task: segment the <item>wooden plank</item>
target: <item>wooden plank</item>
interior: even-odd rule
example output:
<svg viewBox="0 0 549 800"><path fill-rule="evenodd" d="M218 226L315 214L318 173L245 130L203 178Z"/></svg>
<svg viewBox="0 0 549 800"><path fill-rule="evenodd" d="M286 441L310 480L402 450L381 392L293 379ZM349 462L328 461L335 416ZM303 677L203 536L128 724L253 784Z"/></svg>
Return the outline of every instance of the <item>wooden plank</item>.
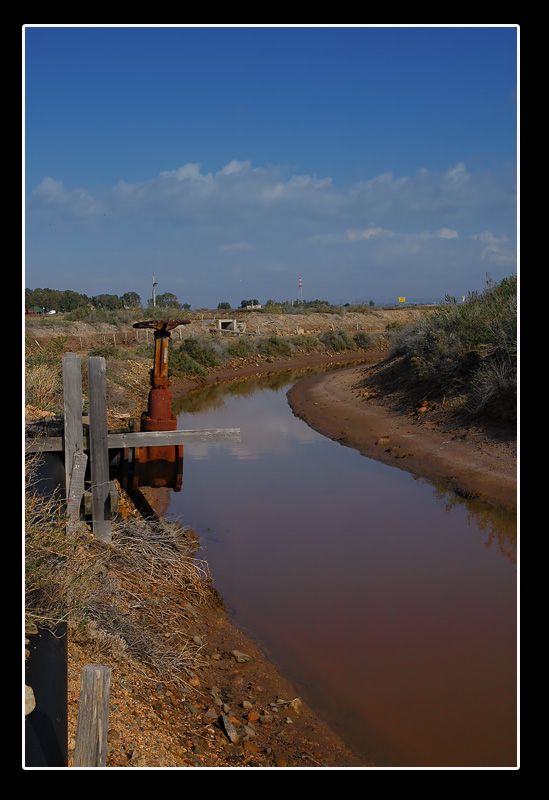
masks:
<svg viewBox="0 0 549 800"><path fill-rule="evenodd" d="M74 767L105 767L107 756L107 735L108 731L111 675L111 669L105 666L97 665L85 665L82 670L74 758Z"/></svg>
<svg viewBox="0 0 549 800"><path fill-rule="evenodd" d="M111 542L112 536L110 506L110 481L107 439L106 377L105 359L101 357L88 357L88 382L90 439L89 444L92 502L92 528L94 536L104 542Z"/></svg>
<svg viewBox="0 0 549 800"><path fill-rule="evenodd" d="M73 463L70 486L67 501L67 514L68 518L67 525L67 530L72 531L80 520L80 508L85 488L85 475L88 458L87 453L75 453Z"/></svg>
<svg viewBox="0 0 549 800"><path fill-rule="evenodd" d="M68 503L69 492L72 480L72 472L75 454L83 452L82 401L81 359L73 353L67 353L63 359L62 364L64 408L63 448L65 452L65 494Z"/></svg>
<svg viewBox="0 0 549 800"><path fill-rule="evenodd" d="M63 437L30 437L25 439L25 453L37 453L60 452L64 451L64 441Z"/></svg>
<svg viewBox="0 0 549 800"><path fill-rule="evenodd" d="M108 446L113 449L129 447L184 445L191 445L195 443L208 443L241 442L241 435L239 428L227 429L182 430L168 431L135 432L108 434Z"/></svg>
<svg viewBox="0 0 549 800"><path fill-rule="evenodd" d="M185 445L191 445L197 443L216 443L241 442L241 428L228 428L226 429L182 430L168 431L113 433L107 435L107 445L109 449L122 449L126 447ZM63 449L63 439L59 437L40 437L35 440L31 438L26 439L26 452L55 452ZM84 451L90 450L88 437L84 435Z"/></svg>

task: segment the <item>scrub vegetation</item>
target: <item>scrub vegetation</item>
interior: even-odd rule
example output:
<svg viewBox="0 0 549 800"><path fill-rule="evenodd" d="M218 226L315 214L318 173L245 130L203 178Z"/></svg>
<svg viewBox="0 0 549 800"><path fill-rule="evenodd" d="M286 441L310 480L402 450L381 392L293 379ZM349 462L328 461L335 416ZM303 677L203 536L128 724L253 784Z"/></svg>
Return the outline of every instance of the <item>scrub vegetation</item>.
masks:
<svg viewBox="0 0 549 800"><path fill-rule="evenodd" d="M457 303L453 297L413 325L395 333L393 340L391 369L379 378L399 387L417 399L457 402L465 414L498 424L515 424L517 414L517 276L510 276L497 284L489 279L483 293L470 293L465 302Z"/></svg>

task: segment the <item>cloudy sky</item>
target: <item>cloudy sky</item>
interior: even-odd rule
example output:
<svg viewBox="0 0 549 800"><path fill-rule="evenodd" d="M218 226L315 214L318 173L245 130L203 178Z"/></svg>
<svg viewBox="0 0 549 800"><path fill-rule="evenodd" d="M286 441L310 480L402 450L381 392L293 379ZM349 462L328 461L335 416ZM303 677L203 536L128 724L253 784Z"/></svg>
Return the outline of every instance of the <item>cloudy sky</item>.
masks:
<svg viewBox="0 0 549 800"><path fill-rule="evenodd" d="M24 101L25 287L67 289L86 294L138 292L144 304L151 297L154 274L159 295L168 291L193 307L216 308L219 301L238 306L243 299L296 300L301 275L304 299L320 299L335 303L443 300L446 293L458 297L517 271L517 29L516 25L439 27L306 26L245 27L215 26L27 26L24 31Z"/></svg>

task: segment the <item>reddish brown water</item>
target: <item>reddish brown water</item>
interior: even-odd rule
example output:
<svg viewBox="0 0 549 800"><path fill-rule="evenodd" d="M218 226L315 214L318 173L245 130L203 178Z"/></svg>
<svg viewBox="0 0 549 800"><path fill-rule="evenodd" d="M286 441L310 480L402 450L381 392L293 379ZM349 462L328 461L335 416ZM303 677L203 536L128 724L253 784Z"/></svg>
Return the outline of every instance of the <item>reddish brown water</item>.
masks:
<svg viewBox="0 0 549 800"><path fill-rule="evenodd" d="M285 398L291 380L277 375L275 388L251 381L225 395L219 388L201 401L203 410L180 414L179 428L241 427L241 444L186 446L183 492L173 495L169 512L201 534L205 559L237 625L253 637L311 707L332 726L353 749L380 767L513 767L517 764L516 627L516 529L514 519L462 500L440 488L362 456L323 437L293 416Z"/></svg>

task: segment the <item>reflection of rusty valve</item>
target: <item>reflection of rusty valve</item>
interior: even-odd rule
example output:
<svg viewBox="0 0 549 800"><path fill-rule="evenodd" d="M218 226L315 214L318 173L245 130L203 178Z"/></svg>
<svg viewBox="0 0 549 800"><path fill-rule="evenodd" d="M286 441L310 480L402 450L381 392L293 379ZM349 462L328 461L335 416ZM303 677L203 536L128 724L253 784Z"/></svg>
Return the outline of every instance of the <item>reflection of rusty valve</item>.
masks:
<svg viewBox="0 0 549 800"><path fill-rule="evenodd" d="M189 321L180 320L135 322L133 328L150 328L154 330L155 349L154 354L154 365L150 375L151 388L149 394L147 411L141 415L141 431L170 431L176 429L177 421L171 410L171 398L168 386L168 343L172 330L180 325L189 324ZM126 452L125 457L126 466L131 474L130 487L135 489L141 486L147 486L156 488L165 487L180 491L182 483L183 445L147 446L135 448L133 454Z"/></svg>

